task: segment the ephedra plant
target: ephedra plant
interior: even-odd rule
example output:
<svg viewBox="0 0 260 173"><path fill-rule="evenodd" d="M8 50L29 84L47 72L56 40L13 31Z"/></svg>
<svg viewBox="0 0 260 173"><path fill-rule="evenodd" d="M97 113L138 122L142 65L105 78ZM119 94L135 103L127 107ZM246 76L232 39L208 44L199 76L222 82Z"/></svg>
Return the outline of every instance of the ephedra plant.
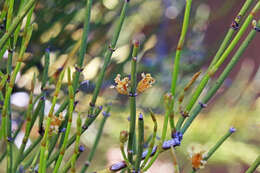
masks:
<svg viewBox="0 0 260 173"><path fill-rule="evenodd" d="M93 90L87 112L76 111L77 103L76 97L81 83L80 75L84 67L84 58L86 53L91 25L92 0L86 0L84 12L84 25L76 64L72 66L66 62L56 70L52 76L48 75L50 60L50 50L46 48L43 70L39 75L34 74L31 83L28 109L23 114L24 118L16 131L12 131L12 115L13 109L10 102L11 94L13 93L18 72L21 72L26 50L30 47L30 42L35 26L32 17L33 12L37 6L37 0L23 0L19 1L5 0L2 6L0 17L0 23L2 27L0 42L0 60L3 61L4 54L8 52L6 68L0 71L0 77L1 125L1 131L0 138L4 147L0 160L6 164L5 172L9 173L22 172L87 172L89 166L94 156L106 122L110 115L110 110L113 109L113 104L97 105L97 101L104 79L105 74L110 64L112 55L116 48L120 34L128 13L130 0L123 0L120 16L114 21L116 25L113 35L105 49L103 56L103 65L99 72L94 90ZM165 92L163 105L164 111L163 124L159 124L153 110L148 111L153 122L153 132L148 143L148 148L144 148L145 141L144 127L146 123L144 115L136 110L138 97L156 84L156 80L150 73L142 73L140 81L137 72L141 47L142 43L137 40L133 40L131 58L131 72L130 77L122 77L119 73L114 80L115 84L110 88L129 98L129 108L130 112L129 123L129 129L119 132L120 149L123 160L110 166L96 172L110 173L115 172L147 172L162 152L171 152L174 157L174 172L181 172L178 163L182 162L176 155L174 150L181 149L185 134L194 120L218 90L225 80L255 36L260 30L260 21L256 16L260 8L260 1L246 0L237 15L234 19L206 72L198 71L183 88L177 93L178 80L181 55L187 33L189 29L192 0L186 0L182 29L176 49L172 71L171 89ZM192 168L190 172L197 172L203 167L218 148L237 130L231 126L208 151L196 151L191 147L190 156ZM88 156L82 156L87 161L79 167L75 165L84 148L81 144L80 138L95 121L98 116L102 116L96 137ZM25 134L19 148L13 143L23 124L25 124ZM201 98L200 95L214 75L222 67L221 73ZM36 126L40 135L26 148L32 129ZM37 78L41 82L41 91L40 95L35 95L34 91ZM246 173L254 172L260 163L259 156ZM73 147L73 154L67 162L63 161L69 147ZM46 116L44 111L47 99L51 100L51 108ZM235 48L238 47L227 65L223 63ZM60 94L64 87L68 90L68 94L59 99ZM71 130L72 120L76 120L76 131ZM51 84L56 86L49 98L49 88ZM13 68L12 63L15 53L19 54ZM194 89L190 98L185 97L192 87ZM61 105L58 110L53 109L61 101ZM197 87L194 83L202 76ZM183 99L187 99L187 104L183 105ZM250 32L246 34L247 28L251 28ZM238 45L244 35L245 39ZM155 139L160 136L159 142ZM21 25L24 20L26 25ZM253 5L252 11L248 12ZM63 82L65 77L67 82ZM162 129L160 134L158 129Z"/></svg>

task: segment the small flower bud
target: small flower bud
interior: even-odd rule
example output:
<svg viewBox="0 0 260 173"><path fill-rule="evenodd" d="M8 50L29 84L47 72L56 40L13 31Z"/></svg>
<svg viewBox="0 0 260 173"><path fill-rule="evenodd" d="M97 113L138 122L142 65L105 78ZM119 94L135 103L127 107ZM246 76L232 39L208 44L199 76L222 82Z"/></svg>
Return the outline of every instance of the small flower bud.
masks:
<svg viewBox="0 0 260 173"><path fill-rule="evenodd" d="M208 105L201 102L199 102L199 104L201 107L202 108L206 108L207 106Z"/></svg>
<svg viewBox="0 0 260 173"><path fill-rule="evenodd" d="M236 132L236 129L233 127L232 126L229 130L231 134L232 133Z"/></svg>
<svg viewBox="0 0 260 173"><path fill-rule="evenodd" d="M126 131L121 131L120 134L120 141L121 143L125 143L127 141L128 137L128 132Z"/></svg>
<svg viewBox="0 0 260 173"><path fill-rule="evenodd" d="M86 148L82 145L80 145L79 148L79 152L83 152L85 149Z"/></svg>

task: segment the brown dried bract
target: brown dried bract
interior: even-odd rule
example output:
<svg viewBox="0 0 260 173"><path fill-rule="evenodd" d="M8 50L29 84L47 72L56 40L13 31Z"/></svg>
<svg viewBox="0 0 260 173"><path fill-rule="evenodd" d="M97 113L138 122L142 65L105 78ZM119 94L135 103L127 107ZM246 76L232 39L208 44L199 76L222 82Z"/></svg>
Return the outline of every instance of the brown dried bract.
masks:
<svg viewBox="0 0 260 173"><path fill-rule="evenodd" d="M155 79L150 76L152 75L148 73L146 74L142 73L142 80L138 83L137 87L137 91L140 93L144 92L146 90L151 87L152 87L152 84L155 83Z"/></svg>

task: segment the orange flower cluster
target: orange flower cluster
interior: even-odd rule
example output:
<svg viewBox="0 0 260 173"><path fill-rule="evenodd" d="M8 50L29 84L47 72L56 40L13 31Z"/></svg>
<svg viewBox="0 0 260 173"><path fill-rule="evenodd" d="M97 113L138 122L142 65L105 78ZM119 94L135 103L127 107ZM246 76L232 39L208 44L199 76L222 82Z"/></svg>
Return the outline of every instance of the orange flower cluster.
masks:
<svg viewBox="0 0 260 173"><path fill-rule="evenodd" d="M121 76L119 73L114 80L116 84L116 86L111 86L111 88L115 88L116 89L118 93L125 95L129 95L130 93L130 82L131 82L128 77L124 77L121 81ZM137 84L137 92L140 93L144 92L146 90L151 87L152 87L152 85L155 81L155 79L151 77L151 74L146 74L142 73L141 76L142 76L142 80Z"/></svg>
<svg viewBox="0 0 260 173"><path fill-rule="evenodd" d="M124 95L128 95L130 90L129 85L130 85L130 81L128 77L123 78L121 81L120 77L121 79L121 75L119 74L117 74L116 78L114 80L116 84L116 86L112 86L111 88L116 88L116 89L118 92L119 93Z"/></svg>
<svg viewBox="0 0 260 173"><path fill-rule="evenodd" d="M151 74L147 73L149 74L146 74L142 73L141 76L142 76L142 80L138 83L137 87L137 91L140 93L144 92L146 90L151 87L152 87L152 84L155 83L155 79L151 77Z"/></svg>
<svg viewBox="0 0 260 173"><path fill-rule="evenodd" d="M192 167L195 171L196 170L203 168L206 163L206 162L207 161L203 160L205 156L205 150L200 149L202 148L197 148L197 149L193 146L189 149L188 153L189 151L190 160L191 158Z"/></svg>
<svg viewBox="0 0 260 173"><path fill-rule="evenodd" d="M58 117L54 115L51 115L50 131L50 134L54 133L52 132L57 133L58 133L59 128L61 124L64 119L63 115L60 113Z"/></svg>

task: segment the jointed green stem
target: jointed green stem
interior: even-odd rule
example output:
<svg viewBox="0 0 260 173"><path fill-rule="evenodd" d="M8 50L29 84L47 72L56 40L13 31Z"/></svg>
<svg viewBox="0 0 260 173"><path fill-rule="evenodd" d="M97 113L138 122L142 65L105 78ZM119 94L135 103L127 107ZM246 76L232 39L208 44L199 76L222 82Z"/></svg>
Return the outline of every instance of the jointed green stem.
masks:
<svg viewBox="0 0 260 173"><path fill-rule="evenodd" d="M50 134L51 117L53 116L55 104L56 104L57 99L60 89L62 82L62 81L64 74L64 70L62 70L61 74L60 74L54 94L50 111L49 112L46 123L46 125L42 142L41 143L40 163L39 168L39 173L44 173L46 172L45 167L46 169L46 165L44 165L44 164L46 157L46 150L49 136L50 136L49 132Z"/></svg>
<svg viewBox="0 0 260 173"><path fill-rule="evenodd" d="M130 103L130 119L129 132L128 145L127 149L128 155L128 159L133 165L133 149L135 148L134 143L135 133L136 115L136 96L135 98L136 92L136 83L137 85L136 78L137 78L136 69L137 56L139 47L139 44L136 40L133 46L132 58L131 65L131 85L129 101Z"/></svg>
<svg viewBox="0 0 260 173"><path fill-rule="evenodd" d="M258 1L254 8L251 12L247 18L239 31L234 38L225 51L215 64L209 69L208 70L193 94L192 97L188 103L186 107L185 112L188 115L193 106L196 102L201 93L202 92L211 76L217 71L220 66L228 56L237 44L246 30L249 25L252 21L254 16L253 16L260 8L260 1ZM179 130L186 117L182 116L178 121L177 126L177 130Z"/></svg>
<svg viewBox="0 0 260 173"><path fill-rule="evenodd" d="M103 132L103 129L105 125L107 119L109 115L110 110L110 106L108 106L107 110L103 113L103 117L100 124L95 140L92 148L86 162L81 170L81 173L82 173L86 172L93 158L95 153L100 140L101 136Z"/></svg>
<svg viewBox="0 0 260 173"><path fill-rule="evenodd" d="M252 4L254 0L246 0L246 1L237 15L234 20L223 41L222 42L219 49L216 54L211 63L210 66L211 67L216 63L222 54L225 50L229 43L232 37L235 32L239 27L242 20L249 8Z"/></svg>
<svg viewBox="0 0 260 173"><path fill-rule="evenodd" d="M83 125L83 127L81 133L82 134L87 130L89 126L93 123L101 111L101 109L99 108L97 109L96 110L93 116L94 117L88 117L85 121ZM51 166L49 165L58 158L59 154L60 151L55 152L50 158L49 158L47 162L47 166ZM68 148L76 139L76 134L75 134L68 140L66 148Z"/></svg>
<svg viewBox="0 0 260 173"><path fill-rule="evenodd" d="M81 69L83 65L84 56L86 52L87 44L87 39L89 34L90 28L90 21L91 13L92 1L94 0L86 0L86 5L85 18L83 32L84 30L81 42L80 50L77 65L79 69ZM80 75L80 71L76 71L73 83L74 92L76 91L78 87L79 77Z"/></svg>
<svg viewBox="0 0 260 173"><path fill-rule="evenodd" d="M105 51L104 60L104 64L102 68L100 73L99 73L95 89L94 90L92 98L90 104L91 106L90 111L92 114L93 108L93 107L95 104L101 87L105 73L106 70L110 62L111 57L113 52L115 49L117 41L119 37L120 32L122 28L123 23L125 19L127 10L128 9L129 1L130 0L125 0L120 16L118 22L117 20L117 25L115 30L114 33L111 43L108 47L106 53Z"/></svg>
<svg viewBox="0 0 260 173"><path fill-rule="evenodd" d="M241 57L243 53L248 46L251 42L255 36L255 35L257 32L254 28L248 35L239 48L229 63L219 77L215 83L201 100L202 103L205 104L211 99L220 87L238 61ZM181 130L181 133L184 134L189 127L190 125L202 109L201 105L197 104L193 111L192 110L191 115L187 120L183 126ZM258 26L260 26L260 20L257 25Z"/></svg>
<svg viewBox="0 0 260 173"><path fill-rule="evenodd" d="M172 131L176 130L175 129L173 113L175 95L176 87L177 80L179 71L179 64L181 56L181 52L183 47L186 35L188 29L190 13L192 0L186 0L186 4L184 18L181 34L179 41L177 46L176 53L174 61L174 65L172 75L171 92L173 99L171 103L171 106L169 114L170 114L170 123Z"/></svg>
<svg viewBox="0 0 260 173"><path fill-rule="evenodd" d="M167 94L166 94L164 98L166 110L164 118L164 120L162 132L161 140L155 153L148 164L146 164L148 165L141 170L144 171L144 172L148 170L152 165L159 155L159 153L163 151L162 146L166 138L168 123L170 111L171 111L170 108L171 104L170 106L172 99L173 99L171 94L169 93Z"/></svg>
<svg viewBox="0 0 260 173"><path fill-rule="evenodd" d="M74 151L71 161L71 172L74 173L76 172L75 167L76 167L75 163L76 165L76 161L79 154L79 146L81 133L82 127L81 128L82 121L80 115L81 114L78 114L77 123L77 134L75 144Z"/></svg>
<svg viewBox="0 0 260 173"><path fill-rule="evenodd" d="M259 155L254 162L245 173L254 173L257 168L260 164L260 155Z"/></svg>
<svg viewBox="0 0 260 173"><path fill-rule="evenodd" d="M71 79L71 75L70 68L68 68L68 80L69 96L70 100L68 110L68 123L66 129L65 136L62 145L59 155L58 159L55 165L54 170L53 172L56 173L58 172L59 168L65 152L69 135L72 121L72 116L74 108L74 95L72 83Z"/></svg>
<svg viewBox="0 0 260 173"><path fill-rule="evenodd" d="M207 161L215 152L227 139L229 137L235 132L235 129L234 128L230 128L226 134L221 137L212 148L211 148L203 159L205 161ZM194 169L190 172L193 173L197 171L197 170Z"/></svg>
<svg viewBox="0 0 260 173"><path fill-rule="evenodd" d="M124 160L126 164L128 169L131 170L132 170L132 166L126 155L124 148L126 142L129 134L128 133L127 131L121 131L120 134L120 150Z"/></svg>
<svg viewBox="0 0 260 173"><path fill-rule="evenodd" d="M36 0L29 0L25 6L24 7L22 12L17 15L18 16L14 18L12 23L9 28L3 36L1 37L0 42L0 50L2 49L8 39L15 30L18 24L22 22L23 19L32 7L35 4Z"/></svg>
<svg viewBox="0 0 260 173"><path fill-rule="evenodd" d="M31 90L29 99L29 103L26 115L26 129L25 134L23 138L21 147L19 149L18 155L17 155L15 163L13 168L13 172L16 172L18 166L20 162L22 155L23 157L23 152L27 143L27 142L29 138L30 133L32 124L32 118L33 102L33 95L36 78L34 74L34 76L31 84Z"/></svg>
<svg viewBox="0 0 260 173"><path fill-rule="evenodd" d="M151 142L150 142L147 154L141 166L141 169L143 169L148 161L151 155L153 148L155 144L156 137L157 131L157 122L155 116L151 110L150 113L150 114L153 121L154 125L153 133Z"/></svg>
<svg viewBox="0 0 260 173"><path fill-rule="evenodd" d="M143 149L144 145L144 124L143 115L140 113L138 120L138 145L136 158L135 163L135 170L138 171L139 171L140 165L142 158Z"/></svg>

